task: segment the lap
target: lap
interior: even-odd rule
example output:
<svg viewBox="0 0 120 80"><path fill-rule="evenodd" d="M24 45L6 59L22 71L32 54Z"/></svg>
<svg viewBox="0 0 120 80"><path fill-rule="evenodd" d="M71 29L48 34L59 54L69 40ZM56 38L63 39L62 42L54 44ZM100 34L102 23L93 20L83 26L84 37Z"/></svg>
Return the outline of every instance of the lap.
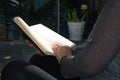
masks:
<svg viewBox="0 0 120 80"><path fill-rule="evenodd" d="M60 65L57 60L54 56L47 55L45 56L41 56L37 54L36 54L32 56L29 62L34 65L35 65L44 70L48 73L57 78L61 80L64 80L64 78L62 78L60 71Z"/></svg>
<svg viewBox="0 0 120 80"><path fill-rule="evenodd" d="M60 73L60 66L55 57L53 56L41 56L36 54L32 56L29 62L19 61L13 61L7 64L3 69L1 73L2 74L1 77L2 80L68 80L68 79L63 78ZM72 80L80 80L78 79L69 79Z"/></svg>
<svg viewBox="0 0 120 80"><path fill-rule="evenodd" d="M70 79L66 79L61 76L60 69L60 65L57 60L55 56L48 55L44 56L41 56L37 54L36 54L32 56L29 62L32 64L33 64L39 67L44 70L48 73L55 77L56 78L60 80L79 80L79 78Z"/></svg>

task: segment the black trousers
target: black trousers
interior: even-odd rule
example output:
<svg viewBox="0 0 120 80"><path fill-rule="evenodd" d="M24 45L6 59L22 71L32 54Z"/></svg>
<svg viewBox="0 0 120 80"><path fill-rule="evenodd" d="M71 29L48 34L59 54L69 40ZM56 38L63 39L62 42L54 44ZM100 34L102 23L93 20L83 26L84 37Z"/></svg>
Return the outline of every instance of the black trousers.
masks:
<svg viewBox="0 0 120 80"><path fill-rule="evenodd" d="M60 73L60 66L59 64L54 56L41 56L36 54L32 56L29 62L19 61L13 61L6 65L3 69L1 73L1 80L69 80L64 78L63 78ZM78 79L69 79L72 80L80 80Z"/></svg>

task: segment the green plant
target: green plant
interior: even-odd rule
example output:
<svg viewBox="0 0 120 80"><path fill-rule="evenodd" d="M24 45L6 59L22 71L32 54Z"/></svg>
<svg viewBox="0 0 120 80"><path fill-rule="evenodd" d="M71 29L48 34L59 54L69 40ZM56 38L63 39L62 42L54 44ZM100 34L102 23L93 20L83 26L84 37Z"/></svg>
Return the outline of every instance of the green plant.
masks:
<svg viewBox="0 0 120 80"><path fill-rule="evenodd" d="M66 17L67 21L72 22L79 22L84 21L87 16L87 12L88 14L87 10L87 6L85 5L81 5L80 10L82 11L82 15L81 16L77 14L79 13L77 11L75 8L71 10L67 10L67 16Z"/></svg>
<svg viewBox="0 0 120 80"><path fill-rule="evenodd" d="M80 21L77 15L77 12L74 8L73 10L69 10L67 13L67 19L66 17L67 21L72 22L79 22Z"/></svg>

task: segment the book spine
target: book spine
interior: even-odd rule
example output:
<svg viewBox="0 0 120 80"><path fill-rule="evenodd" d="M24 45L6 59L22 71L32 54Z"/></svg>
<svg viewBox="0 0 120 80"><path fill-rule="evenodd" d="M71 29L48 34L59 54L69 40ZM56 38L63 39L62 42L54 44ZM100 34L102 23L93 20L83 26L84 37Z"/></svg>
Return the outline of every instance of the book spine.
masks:
<svg viewBox="0 0 120 80"><path fill-rule="evenodd" d="M53 51L50 51L48 47L45 46L45 44L44 40L40 39L38 40L37 38L39 37L37 36L36 35L30 28L29 25L27 25L20 17L16 17L12 20L26 33L37 46L41 49L44 53L49 54L48 52L45 52L49 50L52 55L53 53Z"/></svg>

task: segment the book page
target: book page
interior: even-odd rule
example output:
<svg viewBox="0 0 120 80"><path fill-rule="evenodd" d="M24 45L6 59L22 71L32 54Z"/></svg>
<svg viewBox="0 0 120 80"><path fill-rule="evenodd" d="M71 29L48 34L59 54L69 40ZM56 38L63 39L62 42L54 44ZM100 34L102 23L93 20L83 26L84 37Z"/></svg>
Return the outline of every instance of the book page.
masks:
<svg viewBox="0 0 120 80"><path fill-rule="evenodd" d="M30 26L30 28L37 36L38 34L38 40L40 38L44 40L45 44L44 45L48 46L50 51L52 52L50 53L53 53L52 48L52 44L54 43L58 43L71 47L71 48L75 46L75 44L69 40L60 35L54 31L45 26L41 24L35 24L37 25Z"/></svg>

